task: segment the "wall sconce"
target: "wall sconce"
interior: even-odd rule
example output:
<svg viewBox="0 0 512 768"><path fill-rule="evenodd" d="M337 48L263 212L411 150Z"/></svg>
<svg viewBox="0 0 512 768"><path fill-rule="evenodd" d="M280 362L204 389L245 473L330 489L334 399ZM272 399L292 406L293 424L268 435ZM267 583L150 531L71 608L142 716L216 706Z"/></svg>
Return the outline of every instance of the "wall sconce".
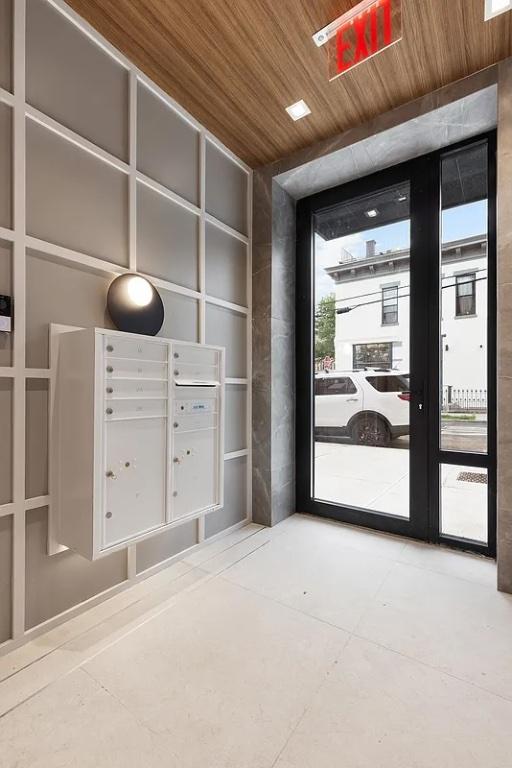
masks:
<svg viewBox="0 0 512 768"><path fill-rule="evenodd" d="M115 278L109 286L107 297L107 307L111 318L116 328L122 331L154 336L160 331L164 320L164 308L160 295L154 286L146 279L134 273L128 273Z"/></svg>

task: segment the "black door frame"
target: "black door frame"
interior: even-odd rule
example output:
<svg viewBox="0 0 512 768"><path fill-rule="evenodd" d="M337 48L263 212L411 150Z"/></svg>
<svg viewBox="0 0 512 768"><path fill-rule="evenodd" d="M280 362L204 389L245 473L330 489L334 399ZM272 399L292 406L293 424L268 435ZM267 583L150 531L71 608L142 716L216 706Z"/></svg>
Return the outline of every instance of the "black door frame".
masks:
<svg viewBox="0 0 512 768"><path fill-rule="evenodd" d="M492 556L496 554L496 180L496 131L457 144L300 200L297 204L296 317L296 386L297 402L296 435L296 476L297 510L335 519L345 522ZM312 495L313 465L313 308L313 217L316 212L338 206L345 201L408 181L411 189L411 254L414 250L415 268L411 270L411 430L410 445L411 495L409 520L366 510L315 500ZM442 451L439 446L439 259L432 259L432 254L440 251L441 159L445 154L484 141L488 148L488 453L484 455ZM441 463L485 468L488 472L488 545L449 537L439 533L439 467Z"/></svg>

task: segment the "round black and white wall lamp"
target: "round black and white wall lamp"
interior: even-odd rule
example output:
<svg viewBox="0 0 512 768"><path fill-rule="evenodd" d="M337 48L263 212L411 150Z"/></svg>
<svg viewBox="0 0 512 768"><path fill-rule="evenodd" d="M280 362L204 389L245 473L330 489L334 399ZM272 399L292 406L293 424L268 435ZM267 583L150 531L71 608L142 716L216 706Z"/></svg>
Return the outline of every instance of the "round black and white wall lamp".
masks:
<svg viewBox="0 0 512 768"><path fill-rule="evenodd" d="M114 279L109 287L107 297L107 307L112 320L117 329L122 331L154 336L158 333L162 326L164 319L164 309L162 300L156 288L145 278L134 273L126 273Z"/></svg>

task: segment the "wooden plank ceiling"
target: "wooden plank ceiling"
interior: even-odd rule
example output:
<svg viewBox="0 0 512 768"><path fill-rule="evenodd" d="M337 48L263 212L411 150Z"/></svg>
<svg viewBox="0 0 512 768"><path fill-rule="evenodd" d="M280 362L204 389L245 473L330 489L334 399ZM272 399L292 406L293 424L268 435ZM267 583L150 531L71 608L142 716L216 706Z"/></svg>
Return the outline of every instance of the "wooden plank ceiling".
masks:
<svg viewBox="0 0 512 768"><path fill-rule="evenodd" d="M281 158L316 141L330 137L386 111L486 67L512 54L511 12L484 23L484 0L403 0L403 41L332 82L328 83L326 53L314 45L310 35L357 4L351 0L143 0L67 0L73 8L240 157L253 167ZM312 110L312 115L294 124L287 114L284 107L304 98Z"/></svg>

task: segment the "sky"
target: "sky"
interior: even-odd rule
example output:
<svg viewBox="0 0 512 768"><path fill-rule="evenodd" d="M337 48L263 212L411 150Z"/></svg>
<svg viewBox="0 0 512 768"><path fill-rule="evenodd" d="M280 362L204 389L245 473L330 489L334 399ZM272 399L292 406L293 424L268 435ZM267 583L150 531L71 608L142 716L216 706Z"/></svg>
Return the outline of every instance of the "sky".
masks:
<svg viewBox="0 0 512 768"><path fill-rule="evenodd" d="M337 265L341 258L342 249L349 251L354 257L363 258L366 252L366 241L373 239L377 242L376 251L396 250L409 247L410 228L409 221L404 221L382 227L370 229L366 231L327 242L317 235L315 239L315 272L316 304L323 297L334 292L335 288L334 281L325 273L324 268ZM487 230L487 202L484 200L444 211L442 224L443 242L448 242L461 238L484 234Z"/></svg>

